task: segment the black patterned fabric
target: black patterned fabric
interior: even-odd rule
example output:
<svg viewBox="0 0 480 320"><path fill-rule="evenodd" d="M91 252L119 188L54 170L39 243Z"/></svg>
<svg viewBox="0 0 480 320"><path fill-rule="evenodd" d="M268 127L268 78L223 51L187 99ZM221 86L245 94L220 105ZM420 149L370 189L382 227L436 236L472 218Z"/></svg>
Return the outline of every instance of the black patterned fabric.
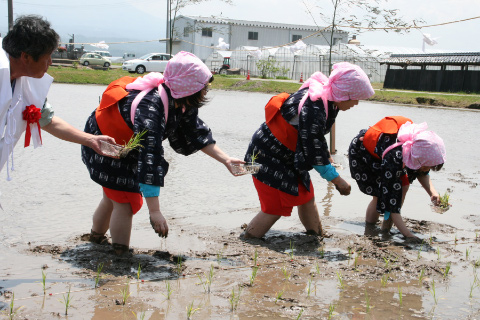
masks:
<svg viewBox="0 0 480 320"><path fill-rule="evenodd" d="M309 191L310 179L308 171L312 169L314 165L329 165L329 156L328 145L324 136L329 133L338 113L338 109L330 101L328 107L328 121L326 117L325 109L321 99L314 102L307 98L298 119L298 124L294 124L298 113L298 105L309 88L305 88L294 93L285 101L280 110L284 119L292 124L298 131L298 137L296 151L291 151L278 140L277 140L265 123L254 133L245 156L245 161L250 162L253 153L257 156L256 162L262 164L260 171L254 176L265 184L274 188L292 195L298 195L298 186L299 180Z"/></svg>
<svg viewBox="0 0 480 320"><path fill-rule="evenodd" d="M182 113L182 108L175 108L173 99L167 86L163 86L168 95L169 107L168 121L165 123L164 109L163 104L156 88L147 93L138 105L135 115L135 125L133 125L130 116L131 104L140 91L133 90L123 99L118 103L120 112L127 125L137 134L148 128L148 132L143 136L142 147L137 151L131 151L126 158L116 159L99 155L92 149L82 145L82 159L89 171L91 179L107 188L122 191L139 192L139 183L158 186L164 186L164 179L168 171L169 164L164 158L164 149L161 143L168 138L171 147L178 153L185 155L189 155L215 142L210 129L198 116L198 108L191 108ZM95 110L87 121L84 131L96 135L101 135L95 117Z"/></svg>
<svg viewBox="0 0 480 320"><path fill-rule="evenodd" d="M356 181L360 190L364 193L378 198L377 205L377 211L383 213L387 211L391 213L400 213L402 204L402 185L401 176L407 174L410 184L420 175L428 174L417 170L413 170L403 166L402 146L398 146L387 152L383 160L377 159L368 152L359 138L364 137L367 130L363 128L359 133L352 141L349 147L349 162L351 175ZM374 152L380 157L387 148L396 142L397 134L382 134L379 139Z"/></svg>

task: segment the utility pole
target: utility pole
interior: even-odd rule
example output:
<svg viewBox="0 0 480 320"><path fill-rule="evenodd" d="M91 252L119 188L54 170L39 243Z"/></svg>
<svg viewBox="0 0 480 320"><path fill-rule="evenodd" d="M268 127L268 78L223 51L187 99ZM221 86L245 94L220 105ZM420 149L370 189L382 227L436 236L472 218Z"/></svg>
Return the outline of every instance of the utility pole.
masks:
<svg viewBox="0 0 480 320"><path fill-rule="evenodd" d="M8 29L9 31L12 30L13 26L13 0L8 0Z"/></svg>
<svg viewBox="0 0 480 320"><path fill-rule="evenodd" d="M172 51L171 45L172 47L171 30L171 0L167 0L167 5L166 28L166 39L167 37L166 46L166 50L170 55Z"/></svg>

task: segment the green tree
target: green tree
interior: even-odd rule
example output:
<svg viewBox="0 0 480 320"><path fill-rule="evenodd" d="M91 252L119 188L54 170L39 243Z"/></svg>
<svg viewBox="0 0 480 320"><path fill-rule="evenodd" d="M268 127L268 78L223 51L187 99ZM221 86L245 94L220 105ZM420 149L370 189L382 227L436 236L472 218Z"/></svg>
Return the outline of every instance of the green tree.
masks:
<svg viewBox="0 0 480 320"><path fill-rule="evenodd" d="M276 72L280 71L280 69L276 60L274 59L261 59L255 63L263 79L266 79L268 74L272 74L274 77Z"/></svg>

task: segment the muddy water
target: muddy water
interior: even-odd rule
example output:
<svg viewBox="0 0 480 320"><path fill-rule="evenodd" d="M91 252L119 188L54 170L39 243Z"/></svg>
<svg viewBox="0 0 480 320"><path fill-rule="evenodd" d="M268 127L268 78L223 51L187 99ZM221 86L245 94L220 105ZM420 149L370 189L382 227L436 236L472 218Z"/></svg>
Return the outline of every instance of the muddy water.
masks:
<svg viewBox="0 0 480 320"><path fill-rule="evenodd" d="M14 291L19 305L26 305L24 315L48 319L51 312L62 313L62 305L54 298L46 301L27 299L41 293L41 266L48 265L47 287L57 293L66 291L69 285L79 291L92 285L92 277L78 265L57 258L55 248L46 250L50 254L32 253L32 248L47 245L59 246L58 253L78 243L79 236L90 231L92 213L100 199L101 188L90 180L81 159L79 146L61 141L43 132L44 147L37 149L16 147L15 152L15 170L12 174L14 180L7 183L5 168L1 174L0 186L2 210L0 217L0 289ZM453 236L472 238L479 228L480 148L476 147L480 112L443 109L421 108L361 102L359 106L338 115L336 130L336 147L343 166L339 173L352 184L352 195L343 198L319 177L313 175L317 204L324 218L325 228L336 234L361 238L364 232L363 215L369 199L359 192L349 174L345 154L350 141L360 129L365 128L387 115L403 115L417 122L425 122L444 139L447 149L447 162L442 171L430 174L436 188L441 194L450 189L452 207L443 214L436 213L429 204L428 196L417 183L412 185L403 208L403 215L408 218L447 224L459 230L447 233L437 230L434 235L438 243L451 241ZM131 245L140 250L160 250L193 258L195 253L207 251L210 261L190 259L186 266L205 270L223 245L221 235L240 232L240 225L249 221L259 210L258 199L249 176L233 177L219 164L200 152L190 157L179 156L166 147L166 153L171 168L161 192L161 207L171 226L168 239L159 240L151 229L145 207L135 216ZM294 272L299 280L288 287L293 296L288 300L276 299L276 295L284 289L280 267L264 270L253 290L244 290L245 296L261 304L260 310L243 302L236 316L229 313L228 297L238 277L248 278L250 270L233 271L218 281L221 293L209 297L210 301L201 300L203 310L195 314L199 319L276 318L279 313L276 309L281 301L289 311L281 313L282 317L295 318L302 309L310 309L304 316L314 318L316 314L328 315L328 305L335 305L338 318L365 318L365 287L352 280L347 293L338 288L335 273L314 278L317 293L306 303L301 300L314 263L310 260L310 265ZM375 297L372 318L381 318L382 313L407 318L427 317L432 308L438 318L449 319L460 313L462 318L478 311L478 304L465 303L465 289L473 279L471 271L465 272L465 262L451 268L456 277L449 284L441 286L441 299L438 305L432 302L430 291L423 289L411 281L404 283L405 303L411 308L394 309L390 304L398 300L397 282L382 289L379 279L369 282L371 290L368 294ZM219 146L229 155L242 158L252 134L263 121L263 107L271 96L266 94L210 91L211 102L200 111L201 118L211 127ZM79 129L83 128L85 120L98 103L98 97L106 87L54 84L49 95L49 102L55 106L56 114ZM131 311L120 311L97 296L119 296L119 287L105 287L103 292L77 293L77 310L73 309L71 319L78 319L122 317L131 318ZM177 293L198 290L198 278L188 278L177 284L176 300L158 302L159 308L149 307L146 319L177 319L185 317L185 306L194 300L205 299ZM293 218L279 220L274 227L275 232L286 234L302 231L302 227L294 211ZM454 254L447 250L443 254L459 261L469 247L473 258L479 259L480 252L467 242ZM165 292L165 284L154 282L142 289L132 285L132 296L141 295L137 292ZM222 260L222 266L248 265L231 257L232 261ZM424 257L435 262L436 252L423 252ZM146 306L138 302L131 310L137 313ZM123 285L122 279L113 279L109 284ZM365 265L377 265L378 261L365 259ZM335 269L339 262L331 260L328 267ZM151 272L150 279L161 277L160 273ZM389 301L382 307L382 299ZM417 250L409 254L416 257ZM334 247L329 251L338 254Z"/></svg>

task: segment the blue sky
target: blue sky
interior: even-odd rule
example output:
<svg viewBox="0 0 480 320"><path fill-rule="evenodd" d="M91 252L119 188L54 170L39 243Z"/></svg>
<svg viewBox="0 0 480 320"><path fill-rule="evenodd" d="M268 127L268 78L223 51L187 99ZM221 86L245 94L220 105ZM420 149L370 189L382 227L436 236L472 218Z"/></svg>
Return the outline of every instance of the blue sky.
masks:
<svg viewBox="0 0 480 320"><path fill-rule="evenodd" d="M14 8L14 15L33 13L41 15L47 18L65 42L74 33L77 41L94 42L107 39L111 41L134 40L140 41L157 39L165 37L166 0L84 0L79 2L46 0L13 0ZM228 5L216 0L212 0L199 5L186 7L181 13L186 15L221 16L226 18L295 24L320 25L327 25L320 17L319 11L330 13L332 3L328 0L233 0L234 5ZM480 16L480 0L390 0L385 7L400 10L400 15L406 19L424 19L428 25ZM480 19L470 21L422 29L422 32L430 34L439 43L431 48L464 51L480 51L478 39L480 27ZM380 31L367 32L357 35L362 44L422 48L422 34L415 29L409 33L402 35ZM0 0L0 34L6 34L8 21L7 12L7 0ZM307 14L305 4L311 8L313 15ZM350 14L349 8L342 8L342 14ZM343 29L354 34L353 30Z"/></svg>

